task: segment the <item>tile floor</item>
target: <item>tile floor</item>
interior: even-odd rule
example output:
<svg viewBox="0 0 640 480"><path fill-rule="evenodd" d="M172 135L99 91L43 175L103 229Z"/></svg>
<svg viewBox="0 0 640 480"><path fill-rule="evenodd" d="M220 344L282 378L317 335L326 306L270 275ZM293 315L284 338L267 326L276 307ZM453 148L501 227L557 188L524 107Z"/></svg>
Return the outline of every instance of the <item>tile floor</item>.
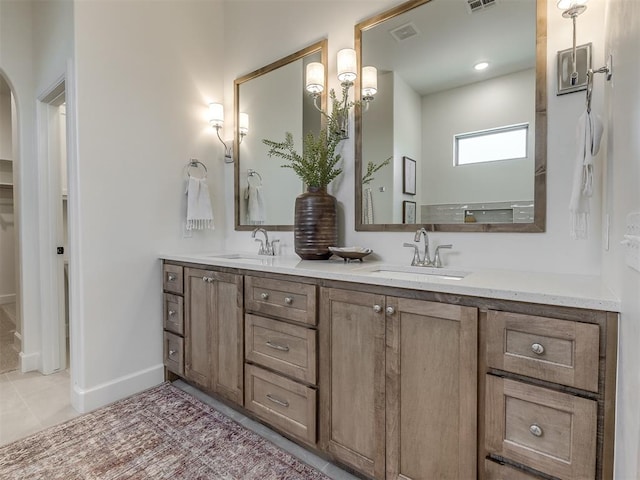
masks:
<svg viewBox="0 0 640 480"><path fill-rule="evenodd" d="M17 371L0 374L0 446L29 435L50 426L56 425L79 415L70 405L70 378L68 370L50 375L43 375L37 372L31 372L24 374Z"/></svg>

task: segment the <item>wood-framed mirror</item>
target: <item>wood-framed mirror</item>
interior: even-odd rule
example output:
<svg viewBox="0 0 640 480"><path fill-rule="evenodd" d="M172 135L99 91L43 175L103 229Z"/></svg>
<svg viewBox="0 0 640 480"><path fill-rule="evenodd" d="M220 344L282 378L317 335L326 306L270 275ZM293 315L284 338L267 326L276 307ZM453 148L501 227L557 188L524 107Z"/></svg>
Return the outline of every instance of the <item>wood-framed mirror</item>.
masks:
<svg viewBox="0 0 640 480"><path fill-rule="evenodd" d="M360 72L363 65L372 65L378 68L378 92L370 105L355 109L355 223L357 231L414 231L419 225L435 231L484 232L545 232L546 213L547 90L546 85L546 0L503 0L493 3L441 0L412 0L355 25L355 42ZM378 166L389 157L393 160L366 179L367 165ZM402 215L405 202L416 202L415 216ZM415 160L413 173L405 171L406 158ZM488 68L480 71L473 68L478 62L488 62ZM416 182L415 191L403 188L404 183ZM362 99L359 78L356 82L356 97ZM505 151L507 145L513 146L514 150Z"/></svg>
<svg viewBox="0 0 640 480"><path fill-rule="evenodd" d="M308 131L319 131L322 123L321 113L314 105L313 99L305 92L305 73L307 63L320 62L325 66L325 82L326 86L327 43L325 39L235 80L234 85L234 114L236 129L234 144L235 159L234 168L234 202L235 230L252 230L259 226L274 231L293 230L295 197L303 192L303 184L290 168L281 168L282 159L267 157L268 148L261 142L265 138L278 141L283 140L286 132L291 132L297 145L301 145L304 134ZM239 135L240 113L248 114L249 132L243 137ZM320 108L326 108L326 90L320 97Z"/></svg>

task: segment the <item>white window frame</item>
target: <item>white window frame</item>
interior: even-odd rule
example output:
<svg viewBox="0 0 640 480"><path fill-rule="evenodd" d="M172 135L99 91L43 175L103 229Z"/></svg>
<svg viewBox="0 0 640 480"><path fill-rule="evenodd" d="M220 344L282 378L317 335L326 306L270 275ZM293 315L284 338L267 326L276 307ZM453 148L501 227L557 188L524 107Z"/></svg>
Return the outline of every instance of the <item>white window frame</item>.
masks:
<svg viewBox="0 0 640 480"><path fill-rule="evenodd" d="M529 143L529 123L522 123L507 126L471 132L454 135L453 149L454 147L453 158L454 166L462 166L510 160L523 159L528 157ZM474 161L462 163L459 162L459 141L467 139L495 135L503 133L506 133L525 130L525 135L524 156L501 158Z"/></svg>

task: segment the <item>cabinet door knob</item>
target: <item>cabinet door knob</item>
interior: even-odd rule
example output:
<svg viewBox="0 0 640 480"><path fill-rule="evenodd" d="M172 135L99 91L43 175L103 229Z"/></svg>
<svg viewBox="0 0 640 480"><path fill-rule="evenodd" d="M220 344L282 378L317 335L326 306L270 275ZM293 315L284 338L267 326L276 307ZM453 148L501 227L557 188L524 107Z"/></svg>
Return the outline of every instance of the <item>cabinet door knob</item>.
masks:
<svg viewBox="0 0 640 480"><path fill-rule="evenodd" d="M293 298L291 297L285 297L285 302L287 305L291 305L293 302Z"/></svg>
<svg viewBox="0 0 640 480"><path fill-rule="evenodd" d="M261 298L264 300L267 300L269 298L269 294L265 292L261 294Z"/></svg>
<svg viewBox="0 0 640 480"><path fill-rule="evenodd" d="M208 277L204 276L202 278L203 283L204 282L208 282Z"/></svg>
<svg viewBox="0 0 640 480"><path fill-rule="evenodd" d="M382 307L381 306L376 304L376 305L373 306L373 308L374 312L379 313L382 311Z"/></svg>
<svg viewBox="0 0 640 480"><path fill-rule="evenodd" d="M534 353L538 355L542 355L543 354L545 350L544 346L538 343L534 343L531 345L531 349L533 352Z"/></svg>
<svg viewBox="0 0 640 480"><path fill-rule="evenodd" d="M286 345L281 345L267 340L266 345L269 346L269 347L280 351L287 352L290 350L288 346Z"/></svg>
<svg viewBox="0 0 640 480"><path fill-rule="evenodd" d="M170 358L172 356L176 353L176 350L169 350L168 354Z"/></svg>
<svg viewBox="0 0 640 480"><path fill-rule="evenodd" d="M176 313L177 312L173 310L169 310L168 313L168 314L170 317L175 315Z"/></svg>
<svg viewBox="0 0 640 480"><path fill-rule="evenodd" d="M176 276L175 274L171 273L169 273L167 279L168 277L168 281L175 281L177 277Z"/></svg>
<svg viewBox="0 0 640 480"><path fill-rule="evenodd" d="M266 397L272 402L284 407L288 407L289 406L289 402L282 400L281 400L274 396L270 394L266 394Z"/></svg>
<svg viewBox="0 0 640 480"><path fill-rule="evenodd" d="M388 306L385 311L386 311L386 314L391 315L392 315L396 312L395 311L394 307L390 306Z"/></svg>
<svg viewBox="0 0 640 480"><path fill-rule="evenodd" d="M529 428L530 433L535 436L537 437L541 437L543 435L543 431L541 427L540 426L536 424L532 424Z"/></svg>

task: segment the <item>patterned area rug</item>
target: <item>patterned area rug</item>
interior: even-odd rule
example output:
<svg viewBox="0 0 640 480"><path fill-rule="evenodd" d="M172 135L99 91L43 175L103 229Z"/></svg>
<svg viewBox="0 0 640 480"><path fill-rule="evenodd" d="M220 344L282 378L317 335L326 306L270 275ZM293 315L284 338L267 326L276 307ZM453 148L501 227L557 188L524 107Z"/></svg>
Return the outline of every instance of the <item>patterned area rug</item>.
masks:
<svg viewBox="0 0 640 480"><path fill-rule="evenodd" d="M15 318L15 313L13 319L12 319L3 305L0 309L0 374L15 370L19 367L19 355L14 346Z"/></svg>
<svg viewBox="0 0 640 480"><path fill-rule="evenodd" d="M46 430L40 433L0 448L0 478L7 480L27 479L34 480L121 480L171 479L182 480L206 480L211 479L234 480L329 480L326 476L205 404L167 382L150 390Z"/></svg>

